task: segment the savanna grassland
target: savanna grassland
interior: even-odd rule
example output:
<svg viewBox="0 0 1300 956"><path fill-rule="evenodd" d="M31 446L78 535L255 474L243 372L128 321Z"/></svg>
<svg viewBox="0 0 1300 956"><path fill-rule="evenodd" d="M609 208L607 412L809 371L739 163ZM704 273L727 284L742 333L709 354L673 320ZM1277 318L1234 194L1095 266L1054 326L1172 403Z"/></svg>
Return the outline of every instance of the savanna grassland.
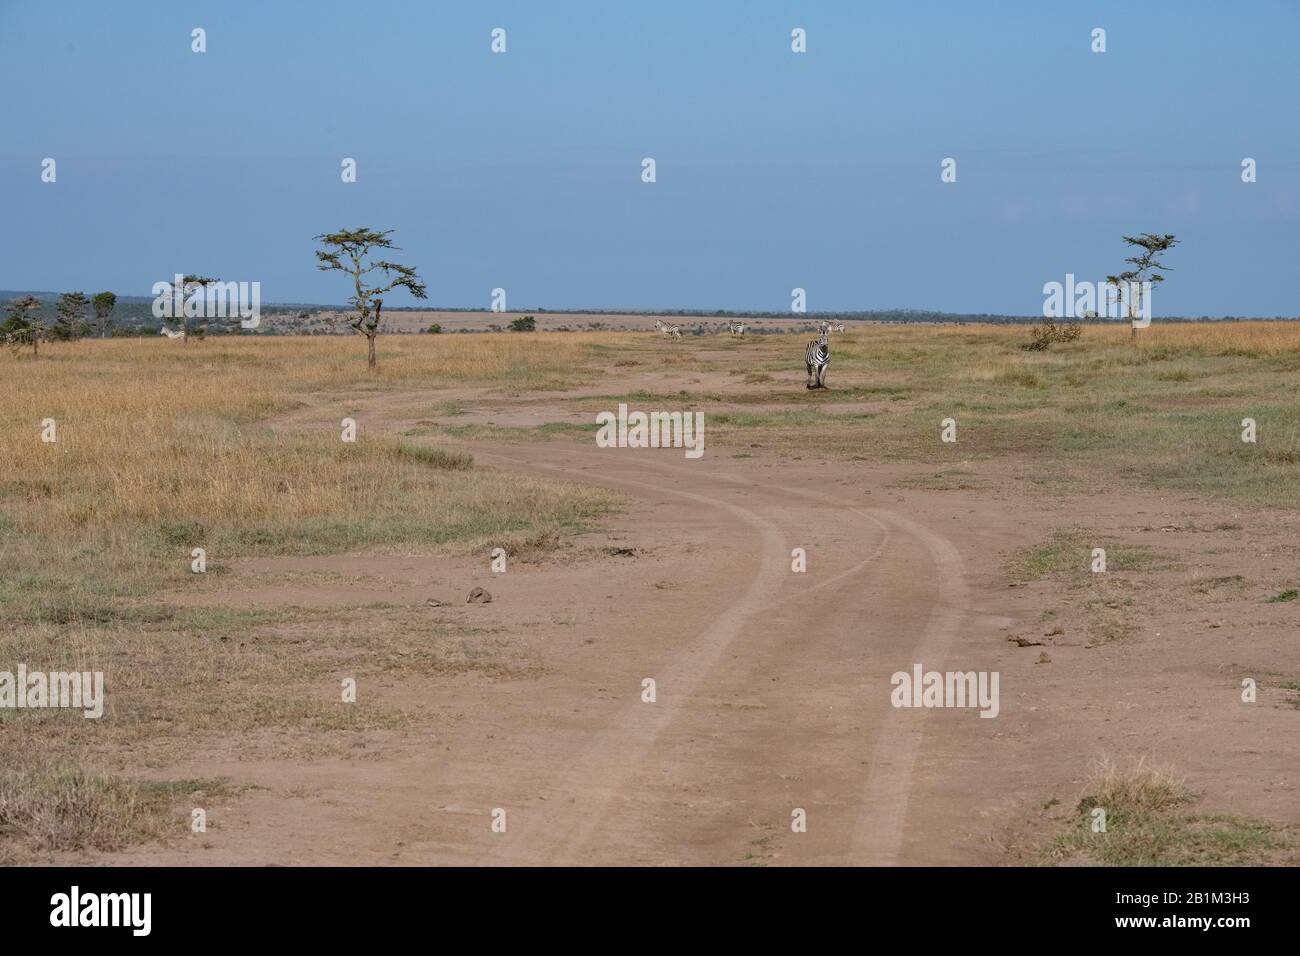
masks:
<svg viewBox="0 0 1300 956"><path fill-rule="evenodd" d="M332 573L385 586L385 556L476 555L498 546L522 561L545 563L628 504L618 492L560 475L508 473L477 461L474 445L532 443L590 442L595 414L624 402L636 408L704 411L708 446L731 458L898 466L897 487L932 494L987 488L1013 474L1029 494L1067 502L1102 493L1222 502L1255 516L1293 515L1300 500L1300 322L1153 326L1131 344L1127 328L1088 327L1081 340L1041 353L1024 352L1025 328L865 326L833 338L828 393L804 390L803 335L698 336L676 341L636 332L389 336L379 339L379 374L368 376L359 339L230 337L194 342L112 340L50 345L40 357L0 355L0 669L19 659L30 668L104 670L110 687L109 712L101 722L58 711L0 711L0 858L73 850L110 850L183 832L193 795L239 793L237 780L174 777L168 769L205 740L236 735L275 755L328 753L357 728L401 732L430 719L419 709L373 699L337 707L337 674L400 671L446 680L465 673L524 680L547 662L512 654L495 633L451 619L428 622L400 602L222 606L184 596L218 596L240 562L349 556L346 568L268 564L267 581L327 581ZM1065 529L1008 558L1007 576L1026 581L1075 573L1072 556L1097 542L1085 531ZM1114 541L1111 557L1119 574L1176 566L1158 549ZM1101 643L1132 633L1122 618L1127 593L1105 594ZM939 441L942 420L956 421L957 444ZM207 552L207 573L191 572L194 548ZM339 438L346 417L359 425L355 443ZM1241 441L1245 418L1256 421L1257 442ZM1278 686L1296 677L1279 665ZM41 441L50 418L57 440Z"/></svg>
<svg viewBox="0 0 1300 956"><path fill-rule="evenodd" d="M170 589L220 580L230 561L241 557L346 553L395 553L502 546L513 552L552 545L557 535L583 527L615 504L607 492L558 480L509 478L474 466L471 456L363 432L355 444L341 441L341 428L305 432L270 424L301 406L301 395L320 394L348 403L437 379L442 383L552 389L564 383L586 350L578 343L475 340L389 339L382 377L371 379L355 361L353 340L232 340L190 344L94 340L49 349L38 359L5 356L0 402L6 424L0 442L0 659L25 661L31 670L104 670L115 691L116 712L100 723L60 711L1 711L0 834L29 839L46 849L119 846L126 832L156 833L159 796L189 785L138 783L87 774L83 766L114 764L113 754L128 748L136 769L189 744L193 735L395 723L399 715L336 708L321 702L316 680L349 659L374 656L349 636L359 616L382 616L384 608L335 610L326 652L295 658L259 645L258 635L322 616L307 609L183 608L165 600ZM202 547L210 557L206 577L191 572L192 549ZM40 440L45 419L54 420L55 442Z"/></svg>

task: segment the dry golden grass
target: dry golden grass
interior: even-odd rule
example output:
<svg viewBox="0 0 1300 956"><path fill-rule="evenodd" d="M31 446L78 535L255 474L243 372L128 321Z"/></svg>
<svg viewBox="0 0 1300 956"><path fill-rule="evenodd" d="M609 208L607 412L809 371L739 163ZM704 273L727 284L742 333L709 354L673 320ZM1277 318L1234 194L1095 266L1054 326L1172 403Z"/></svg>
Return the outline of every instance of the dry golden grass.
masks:
<svg viewBox="0 0 1300 956"><path fill-rule="evenodd" d="M1140 758L1129 767L1123 769L1109 756L1103 755L1095 763L1088 787L1088 795L1083 801L1086 805L1135 812L1148 812L1169 810L1188 801L1190 797L1185 788L1185 780L1172 767L1150 765L1145 758Z"/></svg>
<svg viewBox="0 0 1300 956"><path fill-rule="evenodd" d="M303 396L327 389L359 396L416 381L432 388L452 382L489 385L562 377L580 365L586 353L582 341L551 341L542 349L534 336L495 337L490 349L461 337L385 339L379 376L367 376L357 342L348 338L235 339L183 345L161 341L86 342L49 349L46 358L12 363L0 383L0 406L6 426L0 433L0 503L7 526L53 551L77 541L118 549L135 533L156 534L173 546L202 546L215 529L237 537L242 549L311 550L307 532L324 547L376 544L360 526L377 523L395 546L416 538L438 542L468 537L489 506L500 516L498 531L521 530L548 514L553 524L570 522L599 507L602 496L559 482L499 479L481 470L467 475L458 459L429 448L410 447L363 426L356 443L341 442L339 429L300 431L268 420L299 405ZM54 419L57 441L41 442L42 421Z"/></svg>
<svg viewBox="0 0 1300 956"><path fill-rule="evenodd" d="M145 840L161 840L184 831L186 818L182 809L174 805L183 796L191 800L223 794L225 787L218 781L183 781L159 783L85 771L68 763L36 758L0 776L0 836L14 842L0 845L0 862L17 862L32 851L53 851L86 849L115 850Z"/></svg>

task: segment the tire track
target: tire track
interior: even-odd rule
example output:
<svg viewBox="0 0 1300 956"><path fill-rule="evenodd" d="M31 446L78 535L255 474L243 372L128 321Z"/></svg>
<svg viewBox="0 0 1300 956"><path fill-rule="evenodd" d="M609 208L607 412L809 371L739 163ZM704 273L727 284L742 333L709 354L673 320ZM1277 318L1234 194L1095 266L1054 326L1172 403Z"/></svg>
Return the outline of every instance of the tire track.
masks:
<svg viewBox="0 0 1300 956"><path fill-rule="evenodd" d="M883 558L897 540L920 548L947 592L917 616L926 623L903 657L940 668L955 640L968 604L961 555L947 539L896 513L880 508L864 509L833 495L780 485L754 485L737 477L646 459L636 462L638 474L653 473L672 477L693 490L682 490L609 471L610 459L593 458L589 450L565 449L585 462L598 461L602 467L584 470L581 477L627 489L677 497L727 515L732 528L742 526L758 538L762 554L759 571L698 636L657 672L669 678L661 684L686 699L709 687L711 673L751 619L817 596L819 592L852 583L871 565L878 566L872 584L905 583ZM888 693L881 692L881 713L874 725L865 785L860 788L860 808L842 850L848 862L899 863L909 817L915 765L924 739L925 712L900 711L889 706ZM758 512L699 490L700 481L790 496L833 507L871 524L880 537L870 556L812 586L774 597L786 579L788 544L776 523ZM597 741L571 771L587 792L599 793L596 806L557 837L549 860L560 863L577 862L604 827L617 800L681 712L673 707L646 708L640 701L624 705L615 721L616 735ZM540 469L574 477L572 466L557 466L476 448L476 453L526 469ZM831 626L856 630L860 625L830 613Z"/></svg>

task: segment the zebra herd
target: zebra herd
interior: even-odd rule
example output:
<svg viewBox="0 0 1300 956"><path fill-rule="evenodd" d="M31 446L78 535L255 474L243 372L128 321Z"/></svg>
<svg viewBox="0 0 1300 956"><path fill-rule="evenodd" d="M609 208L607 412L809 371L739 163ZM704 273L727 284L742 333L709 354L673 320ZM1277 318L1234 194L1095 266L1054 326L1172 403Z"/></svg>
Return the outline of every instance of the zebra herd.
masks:
<svg viewBox="0 0 1300 956"><path fill-rule="evenodd" d="M825 378L829 366L830 352L829 337L831 332L841 333L845 331L845 326L842 322L835 325L823 319L819 324L819 337L807 344L805 351L805 361L808 377L806 389L826 389ZM682 338L680 325L664 323L661 319L655 319L655 328L666 338ZM729 334L744 336L746 327L743 322L729 321L728 326Z"/></svg>
<svg viewBox="0 0 1300 956"><path fill-rule="evenodd" d="M672 325L665 323L660 319L656 319L655 328L667 338L681 338L680 325ZM745 333L746 325L741 322L728 322L729 334L743 336Z"/></svg>

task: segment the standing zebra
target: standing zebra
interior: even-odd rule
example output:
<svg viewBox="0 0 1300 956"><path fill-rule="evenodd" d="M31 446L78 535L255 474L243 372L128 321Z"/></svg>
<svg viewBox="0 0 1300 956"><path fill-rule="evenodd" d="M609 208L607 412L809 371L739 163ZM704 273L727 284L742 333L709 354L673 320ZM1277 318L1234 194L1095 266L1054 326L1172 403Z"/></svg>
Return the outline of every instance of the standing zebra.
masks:
<svg viewBox="0 0 1300 956"><path fill-rule="evenodd" d="M746 326L741 322L729 322L729 328L730 334L742 336L744 335Z"/></svg>
<svg viewBox="0 0 1300 956"><path fill-rule="evenodd" d="M845 325L841 323L832 327L832 331L839 333L845 332Z"/></svg>
<svg viewBox="0 0 1300 956"><path fill-rule="evenodd" d="M681 338L680 326L676 325L669 325L656 318L655 326L657 330L663 333L665 337L672 337Z"/></svg>
<svg viewBox="0 0 1300 956"><path fill-rule="evenodd" d="M818 339L808 343L805 353L805 361L809 380L806 384L807 389L823 389L827 387L824 381L829 362L830 353L829 344L829 329L824 327Z"/></svg>

